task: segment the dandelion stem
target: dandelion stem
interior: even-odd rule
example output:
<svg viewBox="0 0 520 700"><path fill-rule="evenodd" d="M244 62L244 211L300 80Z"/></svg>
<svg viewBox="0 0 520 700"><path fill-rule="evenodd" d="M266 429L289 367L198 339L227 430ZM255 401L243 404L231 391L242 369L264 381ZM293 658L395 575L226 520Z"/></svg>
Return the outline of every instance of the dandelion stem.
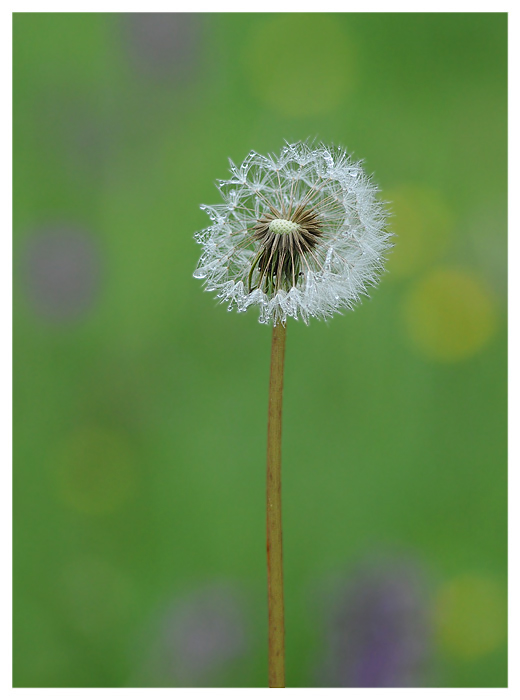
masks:
<svg viewBox="0 0 520 700"><path fill-rule="evenodd" d="M285 324L278 322L273 326L268 416L267 463L267 567L268 589L268 649L269 687L285 687L284 612L283 589L282 541L281 492L281 451L283 378L286 332Z"/></svg>

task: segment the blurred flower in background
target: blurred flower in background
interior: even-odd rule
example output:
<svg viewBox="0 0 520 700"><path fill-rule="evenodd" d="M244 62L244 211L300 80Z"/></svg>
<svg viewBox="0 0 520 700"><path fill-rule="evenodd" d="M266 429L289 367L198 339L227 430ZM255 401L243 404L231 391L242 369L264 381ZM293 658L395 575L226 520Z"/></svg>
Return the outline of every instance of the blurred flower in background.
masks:
<svg viewBox="0 0 520 700"><path fill-rule="evenodd" d="M122 26L125 48L134 67L144 79L158 82L181 81L188 80L197 69L200 56L200 49L203 15L199 13L164 13L151 12L147 13L125 13L120 16Z"/></svg>
<svg viewBox="0 0 520 700"><path fill-rule="evenodd" d="M248 651L249 641L244 594L238 585L230 582L217 581L208 583L183 596L176 597L153 624L147 651L143 652L145 660L139 672L138 684L154 686L171 685L187 687L208 686L217 684L222 678Z"/></svg>
<svg viewBox="0 0 520 700"><path fill-rule="evenodd" d="M407 559L385 557L364 561L338 585L338 590L332 597L328 614L329 620L325 643L325 658L320 676L324 686L331 687L410 687L422 685L432 663L432 633L429 602L423 573L417 563Z"/></svg>
<svg viewBox="0 0 520 700"><path fill-rule="evenodd" d="M26 298L35 314L43 320L57 322L66 322L78 319L94 306L100 289L102 274L100 253L95 237L81 226L58 224L39 228L26 238L22 261L22 279Z"/></svg>

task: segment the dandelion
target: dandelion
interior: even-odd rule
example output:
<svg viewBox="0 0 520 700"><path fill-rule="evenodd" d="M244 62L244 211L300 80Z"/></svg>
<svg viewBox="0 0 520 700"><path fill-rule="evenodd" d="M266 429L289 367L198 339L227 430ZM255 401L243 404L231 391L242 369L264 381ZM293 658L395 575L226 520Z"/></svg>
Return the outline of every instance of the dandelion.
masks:
<svg viewBox="0 0 520 700"><path fill-rule="evenodd" d="M377 281L384 268L384 255L391 245L383 203L377 197L378 190L359 163L352 160L342 148L300 142L285 145L278 157L251 152L239 167L230 161L231 178L217 183L224 203L201 206L213 223L195 236L203 250L194 277L205 280L206 290L216 292L218 300L242 313L255 304L260 310L260 322L273 325L267 437L267 547L269 687L285 687L281 500L281 422L286 323L289 316L308 323L310 317L326 318L343 309L350 309Z"/></svg>
<svg viewBox="0 0 520 700"><path fill-rule="evenodd" d="M259 306L261 323L285 323L288 317L308 321L310 317L325 318L344 308L349 309L375 284L384 268L384 255L390 246L390 234L386 229L385 207L377 198L378 189L364 172L360 163L352 160L343 149L320 145L316 148L302 142L285 145L279 157L250 153L239 167L230 161L231 179L219 181L217 186L223 198L223 204L201 206L214 223L196 235L196 239L202 246L203 252L194 276L205 280L206 290L217 292L217 297L239 311L245 311L252 305Z"/></svg>

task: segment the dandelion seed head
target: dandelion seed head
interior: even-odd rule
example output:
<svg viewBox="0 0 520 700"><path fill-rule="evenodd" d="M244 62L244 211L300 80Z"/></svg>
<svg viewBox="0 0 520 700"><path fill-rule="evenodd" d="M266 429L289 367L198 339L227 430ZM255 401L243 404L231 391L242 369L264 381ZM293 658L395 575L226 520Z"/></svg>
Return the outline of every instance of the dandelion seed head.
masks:
<svg viewBox="0 0 520 700"><path fill-rule="evenodd" d="M201 205L211 219L211 225L194 236L203 249L194 277L205 280L206 290L216 292L218 299L241 312L253 305L259 306L261 323L285 323L288 317L308 321L310 317L326 318L343 309L350 309L378 280L384 269L385 254L391 246L391 235L386 226L387 211L377 196L378 190L359 163L352 160L343 148L300 142L284 146L279 155L262 156L252 151L239 167L230 161L230 178L216 183L223 201L216 205Z"/></svg>

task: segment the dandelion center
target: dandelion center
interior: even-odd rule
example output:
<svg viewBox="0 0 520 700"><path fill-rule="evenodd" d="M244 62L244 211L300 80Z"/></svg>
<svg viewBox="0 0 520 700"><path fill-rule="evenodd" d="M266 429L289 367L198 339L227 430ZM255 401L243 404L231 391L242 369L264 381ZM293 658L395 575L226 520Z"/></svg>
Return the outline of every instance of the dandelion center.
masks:
<svg viewBox="0 0 520 700"><path fill-rule="evenodd" d="M293 221L286 219L280 219L276 218L269 224L269 228L272 233L282 235L294 234L299 228L299 224Z"/></svg>

